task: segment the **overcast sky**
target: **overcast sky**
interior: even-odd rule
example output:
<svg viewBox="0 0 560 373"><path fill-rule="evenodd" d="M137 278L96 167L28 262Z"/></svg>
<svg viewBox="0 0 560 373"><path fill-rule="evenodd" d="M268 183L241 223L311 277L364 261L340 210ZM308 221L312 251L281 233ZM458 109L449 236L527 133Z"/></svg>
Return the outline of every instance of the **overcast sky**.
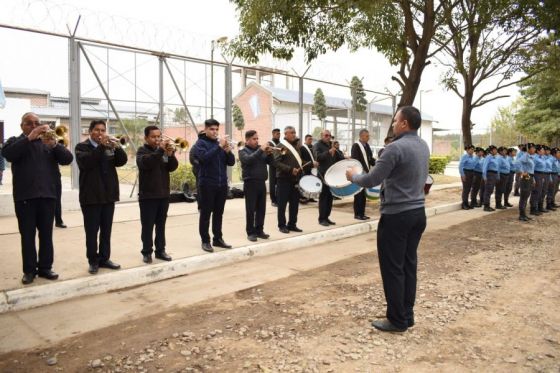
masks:
<svg viewBox="0 0 560 373"><path fill-rule="evenodd" d="M75 0L68 2L45 0L1 0L0 5L0 23L31 27L66 33L66 22L72 26L80 13L83 18L77 33L81 36L201 57L209 58L211 40L223 36L234 37L238 32L235 8L228 0L164 0L144 2L128 0ZM67 40L8 30L0 28L0 77L4 86L45 89L59 95L67 95ZM353 54L344 49L319 57L314 63L306 76L342 83L356 75L364 78L364 87L382 92L387 88L392 92L397 92L398 87L391 79L398 69L390 66L382 55L373 50L361 50ZM422 95L422 110L428 112L440 122L435 127L460 129L461 102L457 96L442 89L439 83L441 69L434 60L425 70L420 89L425 91ZM513 87L507 93L513 97L502 99L475 110L472 120L476 124L475 129L487 128L498 107L508 105L517 94L517 88ZM293 61L287 62L264 60L261 64L301 72L306 68L300 54ZM190 77L189 84L200 88L205 84L202 79ZM314 87L306 87L306 91L314 91ZM374 94L368 94L369 101L374 98ZM416 106L421 105L417 94ZM342 94L334 89L331 94Z"/></svg>

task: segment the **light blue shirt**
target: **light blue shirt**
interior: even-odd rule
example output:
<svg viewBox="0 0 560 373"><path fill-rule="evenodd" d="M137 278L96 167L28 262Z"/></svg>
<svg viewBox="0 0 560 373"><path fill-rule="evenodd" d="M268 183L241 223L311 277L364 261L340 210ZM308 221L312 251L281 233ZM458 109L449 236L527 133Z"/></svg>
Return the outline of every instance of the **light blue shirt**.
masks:
<svg viewBox="0 0 560 373"><path fill-rule="evenodd" d="M545 155L545 172L552 173L552 164L554 160L554 158L550 155Z"/></svg>
<svg viewBox="0 0 560 373"><path fill-rule="evenodd" d="M489 171L493 171L499 173L499 160L497 155L495 156L491 154L489 154L485 157L482 171L483 175L483 179L486 180L487 178L487 172Z"/></svg>
<svg viewBox="0 0 560 373"><path fill-rule="evenodd" d="M546 172L546 169L545 160L544 156L539 155L535 155L533 159L535 164L534 169L535 172Z"/></svg>
<svg viewBox="0 0 560 373"><path fill-rule="evenodd" d="M534 172L534 156L524 152L521 158L518 157L517 164L518 162L518 171L522 173L533 174Z"/></svg>
<svg viewBox="0 0 560 373"><path fill-rule="evenodd" d="M503 175L506 175L510 173L510 164L507 158L509 157L505 156L498 155L499 167L499 173Z"/></svg>
<svg viewBox="0 0 560 373"><path fill-rule="evenodd" d="M459 165L459 171L461 176L464 176L464 171L469 170L473 170L476 164L476 158L474 155L470 155L466 153L461 157Z"/></svg>
<svg viewBox="0 0 560 373"><path fill-rule="evenodd" d="M89 138L89 142L90 142L93 147L94 145L94 149L95 147L96 149L99 144L91 139L92 138Z"/></svg>
<svg viewBox="0 0 560 373"><path fill-rule="evenodd" d="M552 164L552 172L558 174L560 174L560 160L559 160L555 158Z"/></svg>
<svg viewBox="0 0 560 373"><path fill-rule="evenodd" d="M514 158L510 156L507 156L508 162L509 160L510 168L510 172L514 172L514 173L518 171L518 167L517 160Z"/></svg>
<svg viewBox="0 0 560 373"><path fill-rule="evenodd" d="M475 157L476 161L474 169L474 171L482 173L482 169L483 163L485 158L481 156L482 157L477 156Z"/></svg>

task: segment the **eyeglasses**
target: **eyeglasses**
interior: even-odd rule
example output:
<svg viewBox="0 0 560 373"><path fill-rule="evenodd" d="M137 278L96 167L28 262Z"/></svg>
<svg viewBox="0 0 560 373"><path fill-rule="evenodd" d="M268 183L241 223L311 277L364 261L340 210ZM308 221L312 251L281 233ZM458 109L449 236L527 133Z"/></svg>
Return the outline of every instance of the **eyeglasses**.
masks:
<svg viewBox="0 0 560 373"><path fill-rule="evenodd" d="M24 124L27 125L32 125L37 126L41 125L41 122L39 121L25 121Z"/></svg>

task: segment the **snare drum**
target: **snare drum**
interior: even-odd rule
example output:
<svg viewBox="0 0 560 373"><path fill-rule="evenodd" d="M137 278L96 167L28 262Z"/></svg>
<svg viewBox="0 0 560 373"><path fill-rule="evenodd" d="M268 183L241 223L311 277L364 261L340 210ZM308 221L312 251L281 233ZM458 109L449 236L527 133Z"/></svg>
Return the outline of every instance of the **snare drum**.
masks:
<svg viewBox="0 0 560 373"><path fill-rule="evenodd" d="M322 189L322 181L318 177L311 175L306 175L301 178L297 186L298 189L303 197L309 199L319 199L320 194Z"/></svg>
<svg viewBox="0 0 560 373"><path fill-rule="evenodd" d="M325 182L329 187L332 194L338 197L348 197L353 196L361 191L362 187L352 183L346 179L346 170L349 168L353 168L357 169L359 173L363 173L363 168L358 160L352 159L344 159L332 165L327 171L325 175Z"/></svg>
<svg viewBox="0 0 560 373"><path fill-rule="evenodd" d="M434 181L431 175L428 175L425 184L424 188L424 192L426 195L429 194L429 191L432 186L434 182Z"/></svg>
<svg viewBox="0 0 560 373"><path fill-rule="evenodd" d="M370 188L366 188L366 198L370 200L376 200L380 198L380 193L381 185L378 186Z"/></svg>

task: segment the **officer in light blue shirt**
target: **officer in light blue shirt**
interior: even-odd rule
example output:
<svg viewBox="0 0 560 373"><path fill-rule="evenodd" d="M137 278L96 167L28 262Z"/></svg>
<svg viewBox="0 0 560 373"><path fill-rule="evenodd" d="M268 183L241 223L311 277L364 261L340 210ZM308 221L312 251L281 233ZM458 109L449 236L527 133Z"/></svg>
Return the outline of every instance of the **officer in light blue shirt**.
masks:
<svg viewBox="0 0 560 373"><path fill-rule="evenodd" d="M459 173L460 173L463 185L462 196L462 209L466 210L471 209L468 202L469 194L471 190L473 181L473 172L476 162L476 160L473 154L475 147L472 145L466 145L465 148L466 153L461 157L459 165Z"/></svg>
<svg viewBox="0 0 560 373"><path fill-rule="evenodd" d="M507 151L506 159L508 162L510 167L510 171L506 181L505 187L504 198L504 207L513 207L513 205L509 203L509 197L513 188L514 178L516 174L518 165L517 166L516 156L517 150L514 148L508 148Z"/></svg>
<svg viewBox="0 0 560 373"><path fill-rule="evenodd" d="M551 151L551 155L554 159L552 163L552 172L551 176L553 185L551 196L547 196L547 202L550 201L550 206L554 211L559 206L555 202L556 197L560 184L560 148L553 148Z"/></svg>
<svg viewBox="0 0 560 373"><path fill-rule="evenodd" d="M534 173L535 185L531 193L530 202L530 214L535 215L540 215L548 211L544 209L543 202L543 193L545 192L544 185L549 174L546 173L546 168L544 155L545 151L544 149L544 145L536 145L536 153L533 158L534 164Z"/></svg>
<svg viewBox="0 0 560 373"><path fill-rule="evenodd" d="M496 209L507 209L502 203L502 198L505 193L505 188L510 171L510 165L506 155L507 148L500 146L496 158L498 162L498 167L499 175L496 184L495 200L496 202Z"/></svg>
<svg viewBox="0 0 560 373"><path fill-rule="evenodd" d="M482 170L484 159L485 152L483 148L478 147L474 149L476 154L474 158L475 164L473 170L473 178L471 191L470 196L471 201L469 207L473 208L482 206L483 194L482 192L479 201L477 201L477 196L483 185Z"/></svg>
<svg viewBox="0 0 560 373"><path fill-rule="evenodd" d="M500 175L499 170L500 165L499 160L497 157L497 147L491 144L488 149L489 153L484 160L482 173L485 184L484 199L484 211L490 212L496 210L490 207L490 198L493 192L494 192L494 188L499 179Z"/></svg>
<svg viewBox="0 0 560 373"><path fill-rule="evenodd" d="M519 196L519 186L521 175L519 171L517 170L515 175L514 190L514 196ZM518 147L519 150L515 158L515 161L517 161L527 152L526 145L527 144L519 144Z"/></svg>
<svg viewBox="0 0 560 373"><path fill-rule="evenodd" d="M552 150L548 147L545 148L546 166L546 172L548 172L548 186L546 190L546 194L545 198L546 202L546 206L545 209L551 211L556 211L556 207L552 205L553 199L554 189L556 186L557 175L558 173L555 168L556 164L556 158L552 154Z"/></svg>
<svg viewBox="0 0 560 373"><path fill-rule="evenodd" d="M519 221L527 221L532 220L526 214L526 207L528 199L532 192L535 183L534 180L534 160L536 148L534 143L528 143L525 148L526 152L519 152L523 154L517 157L518 170L520 174L520 178L519 182L520 186L519 213Z"/></svg>

